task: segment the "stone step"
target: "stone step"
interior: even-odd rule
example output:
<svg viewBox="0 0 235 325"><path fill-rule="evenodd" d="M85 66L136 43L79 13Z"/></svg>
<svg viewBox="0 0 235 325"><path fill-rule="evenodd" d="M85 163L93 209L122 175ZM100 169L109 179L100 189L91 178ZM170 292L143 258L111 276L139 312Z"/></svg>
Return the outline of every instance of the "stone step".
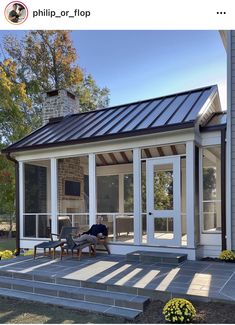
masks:
<svg viewBox="0 0 235 325"><path fill-rule="evenodd" d="M95 312L111 316L117 316L121 318L129 319L130 320L134 320L141 312L137 310L133 309L119 307L115 306L111 306L103 304L71 299L68 298L56 297L46 295L27 292L20 291L11 289L0 289L0 296L35 302L42 303L48 305L54 305L63 307L69 309L75 309L90 312Z"/></svg>
<svg viewBox="0 0 235 325"><path fill-rule="evenodd" d="M59 283L50 283L41 281L29 280L23 278L24 274L19 274L23 277L17 278L0 276L0 288L3 288L21 291L39 294L45 294L48 296L61 297L78 300L82 300L91 302L100 303L112 306L129 308L138 310L143 311L149 301L149 297L137 295L97 289L77 286L67 285L59 282L64 282L57 279ZM78 280L75 284L79 284Z"/></svg>
<svg viewBox="0 0 235 325"><path fill-rule="evenodd" d="M129 261L134 261L148 263L155 263L166 264L177 265L187 260L187 254L169 253L162 252L142 251L136 251L126 254L126 260Z"/></svg>

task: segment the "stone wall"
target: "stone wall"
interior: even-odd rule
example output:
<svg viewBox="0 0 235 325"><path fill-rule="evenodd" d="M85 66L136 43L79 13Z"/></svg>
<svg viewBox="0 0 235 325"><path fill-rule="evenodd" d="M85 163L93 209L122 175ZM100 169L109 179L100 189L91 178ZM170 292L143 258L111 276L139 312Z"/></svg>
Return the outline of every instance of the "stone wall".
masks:
<svg viewBox="0 0 235 325"><path fill-rule="evenodd" d="M60 90L56 90L48 92L44 94L43 103L42 115L43 125L47 124L50 118L62 117L69 114L74 114L79 112L79 101L77 97L71 93L66 90L62 89Z"/></svg>
<svg viewBox="0 0 235 325"><path fill-rule="evenodd" d="M58 209L59 213L78 213L87 212L87 204L84 191L84 168L81 163L81 159L77 157L73 158L59 159L58 162ZM69 196L65 195L65 180L80 182L80 196Z"/></svg>

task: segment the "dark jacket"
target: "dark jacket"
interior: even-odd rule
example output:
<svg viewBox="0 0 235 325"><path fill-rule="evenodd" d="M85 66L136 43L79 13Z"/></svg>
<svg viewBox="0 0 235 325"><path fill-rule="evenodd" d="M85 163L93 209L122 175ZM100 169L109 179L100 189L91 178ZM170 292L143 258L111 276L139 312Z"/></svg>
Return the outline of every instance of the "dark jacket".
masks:
<svg viewBox="0 0 235 325"><path fill-rule="evenodd" d="M83 233L84 234L89 234L95 236L96 236L100 233L101 233L105 236L109 235L108 234L108 231L106 226L102 224L94 224L88 231Z"/></svg>

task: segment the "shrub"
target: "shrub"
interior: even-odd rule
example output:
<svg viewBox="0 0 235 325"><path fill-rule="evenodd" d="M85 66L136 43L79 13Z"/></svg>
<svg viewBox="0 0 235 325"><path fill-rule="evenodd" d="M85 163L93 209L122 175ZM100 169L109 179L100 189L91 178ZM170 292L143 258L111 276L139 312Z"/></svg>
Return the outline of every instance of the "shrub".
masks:
<svg viewBox="0 0 235 325"><path fill-rule="evenodd" d="M220 259L224 261L235 261L235 253L230 250L225 250L221 251L221 252L219 256L219 260Z"/></svg>
<svg viewBox="0 0 235 325"><path fill-rule="evenodd" d="M1 251L0 254L0 258L3 259L9 259L13 257L13 255L12 251L8 250L4 250L6 251Z"/></svg>
<svg viewBox="0 0 235 325"><path fill-rule="evenodd" d="M163 314L165 318L165 320L171 323L190 323L196 315L196 311L192 303L185 299L177 298L173 298L166 303L163 309Z"/></svg>

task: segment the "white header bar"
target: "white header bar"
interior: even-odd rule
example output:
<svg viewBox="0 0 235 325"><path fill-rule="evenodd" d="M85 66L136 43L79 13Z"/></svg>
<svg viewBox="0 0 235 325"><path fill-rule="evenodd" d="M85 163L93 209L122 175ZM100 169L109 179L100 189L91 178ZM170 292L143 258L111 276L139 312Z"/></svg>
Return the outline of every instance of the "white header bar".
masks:
<svg viewBox="0 0 235 325"><path fill-rule="evenodd" d="M48 29L61 29L82 30L103 29L101 30L116 29L122 30L129 29L208 29L235 29L235 0L229 0L223 1L219 0L199 0L195 1L189 0L147 0L143 1L137 0L83 0L77 1L71 0L67 1L49 0L32 1L26 0L18 1L0 0L0 29L7 30ZM22 11L19 4L16 10L18 15L15 19L13 5L17 2L27 9ZM28 8L28 17L26 12Z"/></svg>

